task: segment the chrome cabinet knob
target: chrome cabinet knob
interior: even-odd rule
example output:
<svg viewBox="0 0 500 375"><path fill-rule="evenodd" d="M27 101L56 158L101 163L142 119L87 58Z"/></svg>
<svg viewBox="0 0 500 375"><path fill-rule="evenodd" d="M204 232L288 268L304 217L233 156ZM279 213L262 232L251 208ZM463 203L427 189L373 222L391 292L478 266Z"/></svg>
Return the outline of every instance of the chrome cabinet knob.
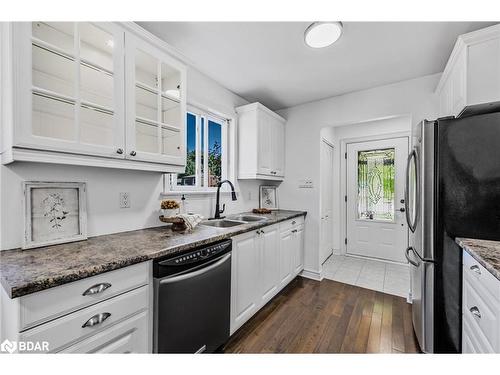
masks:
<svg viewBox="0 0 500 375"><path fill-rule="evenodd" d="M136 154L136 150L135 152L134 150L130 152L131 157L132 156L136 156L137 152Z"/></svg>
<svg viewBox="0 0 500 375"><path fill-rule="evenodd" d="M118 148L116 151L117 154L123 154L123 149L122 148Z"/></svg>
<svg viewBox="0 0 500 375"><path fill-rule="evenodd" d="M403 207L398 210L401 212L405 212L405 208Z"/></svg>
<svg viewBox="0 0 500 375"><path fill-rule="evenodd" d="M470 267L470 271L471 270L480 275L481 273L481 271L478 265L473 265Z"/></svg>
<svg viewBox="0 0 500 375"><path fill-rule="evenodd" d="M111 316L111 313L105 312L103 313L97 314L92 317L88 320L82 325L82 328L90 327L101 324Z"/></svg>
<svg viewBox="0 0 500 375"><path fill-rule="evenodd" d="M470 311L475 317L480 318L481 318L481 314L477 306L474 306L469 309Z"/></svg>

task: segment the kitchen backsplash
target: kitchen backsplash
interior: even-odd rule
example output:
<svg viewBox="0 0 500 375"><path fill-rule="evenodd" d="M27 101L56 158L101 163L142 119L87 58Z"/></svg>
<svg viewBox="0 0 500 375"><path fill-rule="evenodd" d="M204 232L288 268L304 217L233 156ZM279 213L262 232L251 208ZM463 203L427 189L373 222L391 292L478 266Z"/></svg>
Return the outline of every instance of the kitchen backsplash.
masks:
<svg viewBox="0 0 500 375"><path fill-rule="evenodd" d="M1 198L2 208L0 222L2 233L0 240L0 249L3 250L21 247L24 233L24 219L22 181L62 181L87 183L87 195L88 237L152 227L162 225L158 219L160 200L168 197L162 195L163 186L162 175L158 173L127 170L59 165L55 164L29 163L22 162L7 166L0 166ZM266 183L262 181L244 180L238 182L238 200L233 202L228 194L221 194L221 203L226 203L226 214L247 211L258 206L259 185ZM215 204L215 195L186 195L186 211L200 213L206 217L213 216ZM130 196L130 208L119 208L119 192L128 192ZM168 196L169 199L180 200L181 196Z"/></svg>

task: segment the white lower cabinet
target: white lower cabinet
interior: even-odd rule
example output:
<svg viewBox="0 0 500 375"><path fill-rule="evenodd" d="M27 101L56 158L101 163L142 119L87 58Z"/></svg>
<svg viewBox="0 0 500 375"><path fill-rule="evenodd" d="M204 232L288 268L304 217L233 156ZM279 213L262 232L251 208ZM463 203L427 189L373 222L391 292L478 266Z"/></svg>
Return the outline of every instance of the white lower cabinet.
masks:
<svg viewBox="0 0 500 375"><path fill-rule="evenodd" d="M258 290L259 270L260 264L259 260L260 256L258 248L259 239L259 234L254 231L237 236L233 238L232 251L231 298L231 334L251 317L257 311L258 299Z"/></svg>
<svg viewBox="0 0 500 375"><path fill-rule="evenodd" d="M261 303L264 304L272 298L276 293L280 285L279 275L276 271L279 267L280 244L279 239L279 228L277 224L273 226L267 227L260 230L260 262L261 276L260 274L261 285L259 294Z"/></svg>
<svg viewBox="0 0 500 375"><path fill-rule="evenodd" d="M246 322L296 276L303 270L303 236L304 230L303 217L259 229L254 231L233 237L232 254L231 316L230 333L232 334Z"/></svg>
<svg viewBox="0 0 500 375"><path fill-rule="evenodd" d="M62 351L61 353L148 353L148 312L144 311L115 325L105 330Z"/></svg>
<svg viewBox="0 0 500 375"><path fill-rule="evenodd" d="M470 255L464 251L463 256L463 308L462 353L500 353L500 319L498 318L500 314L500 281L494 277L491 273L482 266Z"/></svg>
<svg viewBox="0 0 500 375"><path fill-rule="evenodd" d="M294 248L294 243L293 245L294 238L293 234L290 229L280 233L280 246L279 250L280 254L280 263L279 272L280 286L283 287L289 283L293 278L293 267L292 260Z"/></svg>
<svg viewBox="0 0 500 375"><path fill-rule="evenodd" d="M151 288L151 263L145 262L42 291L13 299L2 299L1 312L10 323L7 332L2 332L2 340L7 339L14 341L39 343L49 347L42 346L40 352L101 353L147 353L152 351L152 335L150 314Z"/></svg>

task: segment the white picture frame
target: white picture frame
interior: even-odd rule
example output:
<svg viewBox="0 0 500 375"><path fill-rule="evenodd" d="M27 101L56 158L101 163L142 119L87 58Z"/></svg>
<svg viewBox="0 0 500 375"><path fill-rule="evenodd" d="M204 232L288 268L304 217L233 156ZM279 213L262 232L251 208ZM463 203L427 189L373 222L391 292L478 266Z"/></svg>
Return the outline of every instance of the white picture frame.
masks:
<svg viewBox="0 0 500 375"><path fill-rule="evenodd" d="M279 210L278 199L278 190L277 186L269 185L261 185L259 189L259 208L266 208L272 210Z"/></svg>
<svg viewBox="0 0 500 375"><path fill-rule="evenodd" d="M77 241L87 240L86 185L82 182L34 182L23 182L24 210L25 216L23 249L27 249Z"/></svg>

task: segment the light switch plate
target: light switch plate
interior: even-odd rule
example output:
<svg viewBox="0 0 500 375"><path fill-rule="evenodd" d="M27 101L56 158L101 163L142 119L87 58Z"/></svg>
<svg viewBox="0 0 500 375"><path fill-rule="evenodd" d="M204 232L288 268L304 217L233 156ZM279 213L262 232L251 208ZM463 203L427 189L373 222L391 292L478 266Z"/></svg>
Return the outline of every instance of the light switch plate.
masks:
<svg viewBox="0 0 500 375"><path fill-rule="evenodd" d="M312 188L314 187L313 180L311 179L301 179L303 180L299 180L299 184L298 187L301 188Z"/></svg>
<svg viewBox="0 0 500 375"><path fill-rule="evenodd" d="M128 192L120 192L119 195L120 208L130 208L130 193Z"/></svg>

